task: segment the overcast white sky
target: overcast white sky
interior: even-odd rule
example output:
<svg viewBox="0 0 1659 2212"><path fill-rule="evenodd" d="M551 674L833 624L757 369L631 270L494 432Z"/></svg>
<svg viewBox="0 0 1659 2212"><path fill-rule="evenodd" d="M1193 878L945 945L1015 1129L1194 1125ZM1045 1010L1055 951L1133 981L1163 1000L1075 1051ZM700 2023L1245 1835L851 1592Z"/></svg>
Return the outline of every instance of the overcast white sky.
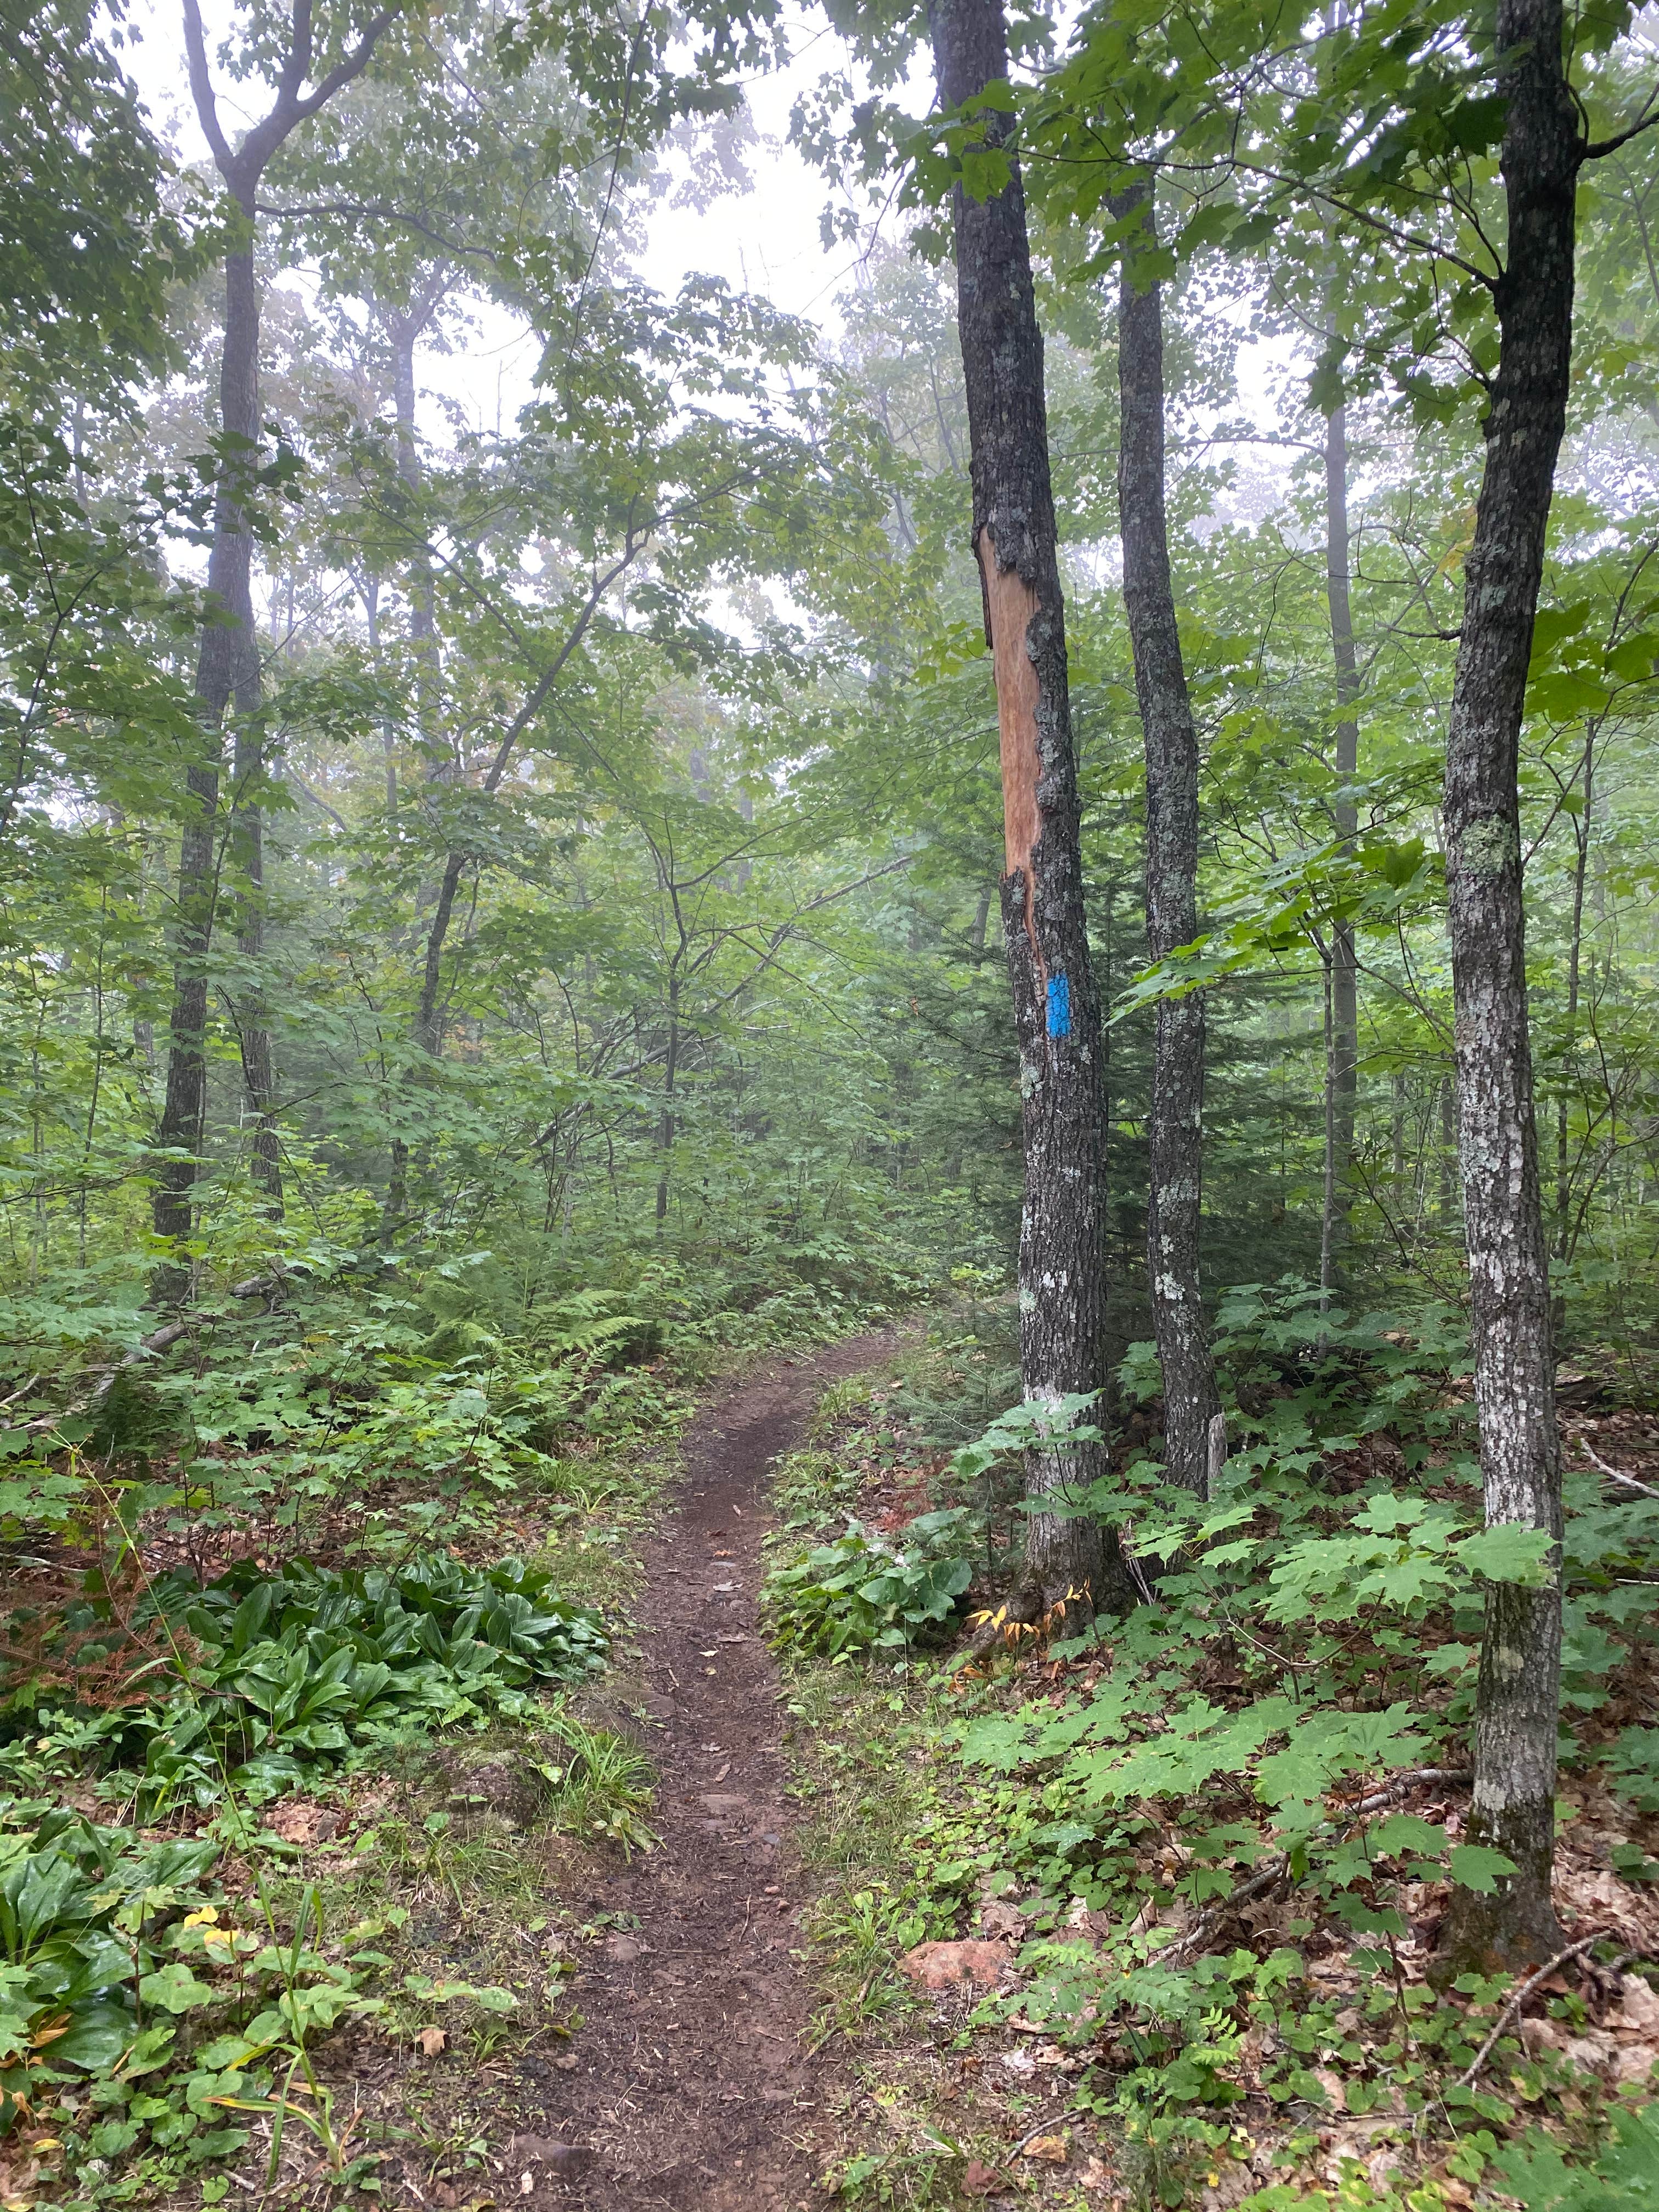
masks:
<svg viewBox="0 0 1659 2212"><path fill-rule="evenodd" d="M744 88L759 143L748 152L752 189L725 196L707 210L673 206L672 191L659 198L649 210L640 272L657 290L672 296L692 271L720 275L736 289L756 291L833 336L840 322L835 302L853 284L860 247L842 242L825 251L819 224L830 187L788 144L788 116L797 95L828 70L846 65L842 44L807 8L798 8L787 20L791 62L781 71L757 76ZM519 408L530 396L536 349L512 317L487 306L475 314L475 326L464 351L422 353L418 366L424 425L436 440L446 435L441 398L460 407L475 427L510 428ZM179 0L135 0L128 21L136 40L125 57L157 125L185 161L207 160L185 75ZM1287 474L1285 456L1248 446L1237 451L1243 482L1221 507L1229 515L1272 504ZM1277 414L1269 375L1283 347L1247 348L1239 363L1243 410L1267 429ZM264 101L216 71L220 108L228 124L247 123ZM210 55L234 19L234 0L202 0ZM931 96L931 82L919 66L905 104L924 112ZM670 170L684 174L686 157L677 150L667 156Z"/></svg>
<svg viewBox="0 0 1659 2212"><path fill-rule="evenodd" d="M672 206L667 194L653 207L640 272L655 289L672 296L689 272L708 273L769 297L780 307L833 330L836 297L851 281L857 251L843 243L826 253L818 227L828 187L787 143L790 109L799 90L842 57L839 44L820 22L798 13L788 21L793 61L784 71L757 76L745 86L750 112L762 143L752 149L749 163L756 187L745 194L726 196L708 210ZM139 0L128 18L134 40L124 56L158 127L185 161L206 161L207 149L195 115L185 71L178 0ZM465 355L422 357L422 382L461 401L478 426L507 425L528 392L532 349L506 317L488 315ZM250 121L248 89L215 74L219 99L228 125ZM234 17L229 0L203 0L210 55ZM683 155L670 158L683 173Z"/></svg>

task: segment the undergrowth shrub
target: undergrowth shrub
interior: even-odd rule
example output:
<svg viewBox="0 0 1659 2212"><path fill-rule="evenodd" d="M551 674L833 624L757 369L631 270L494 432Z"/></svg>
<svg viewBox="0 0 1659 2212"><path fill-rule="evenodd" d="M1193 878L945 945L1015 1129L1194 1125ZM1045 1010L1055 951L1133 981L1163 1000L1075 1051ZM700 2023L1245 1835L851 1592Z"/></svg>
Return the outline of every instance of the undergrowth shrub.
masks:
<svg viewBox="0 0 1659 2212"><path fill-rule="evenodd" d="M321 2173L343 2188L369 2179L374 2159L352 2159L351 2127L313 2063L313 2045L346 2019L389 2018L401 2008L463 2002L491 2013L513 2009L510 1990L410 1973L392 1977L378 1942L410 1917L400 1906L337 1931L327 1929L318 1891L305 1889L291 1930L280 1936L264 1890L231 1901L210 1880L218 1840L153 1841L42 1802L0 1801L0 2138L21 2122L50 2112L62 2134L50 2146L94 2193L112 2163L141 2149L150 2154L151 2178L171 2180L245 2150L253 2115L270 2123L266 2186L276 2181L286 2130L310 2136ZM206 2202L225 2194L210 2184Z"/></svg>
<svg viewBox="0 0 1659 2212"><path fill-rule="evenodd" d="M1207 1502L1165 1486L1152 1347L1130 1353L1111 1424L1114 1472L1072 1505L1126 1531L1147 1601L1044 1652L1036 1669L1012 1647L911 1680L915 1715L871 1753L904 1769L904 1833L883 1837L881 1867L907 1866L903 1927L873 1911L872 1860L834 1886L817 1933L836 1957L823 1971L850 2033L879 1998L870 1964L913 1933L910 1915L958 1932L1003 1899L1025 1982L1017 1997L984 1999L979 2021L1042 2027L1072 2059L1076 2106L1108 2118L1144 2202L1188 2203L1232 2144L1243 2099L1265 2099L1281 2130L1336 2112L1397 2119L1424 2156L1449 2157L1447 2203L1484 2185L1553 2212L1639 2203L1651 2120L1602 2139L1604 2092L1567 2062L1522 2045L1516 2021L1474 2067L1515 1987L1510 1977L1465 1974L1446 1992L1426 1979L1439 1908L1451 1881L1488 1890L1509 1870L1502 1854L1469 1847L1457 1822L1482 1613L1492 1583L1538 1582L1549 1570L1538 1533L1484 1524L1460 1318L1452 1313L1350 1315L1293 1280L1224 1293L1218 1333L1230 1456ZM1628 1714L1658 1591L1659 1500L1567 1477L1565 1702L1584 1734L1575 1765L1604 1771L1632 1812L1659 1803L1659 1729L1606 1724ZM983 1382L958 1345L919 1370L919 1389L871 1394L886 1419L908 1400L948 1454L933 1463L910 1442L932 1491L991 1522L1039 1415L1022 1406L981 1415ZM911 1491L861 1432L840 1448L891 1495ZM1659 1872L1640 1841L1613 1837L1606 1863L1625 1881ZM814 1595L797 1650L821 1650L825 1598ZM1291 2181L1249 2199L1256 2212L1307 2201ZM831 1579L799 1556L790 1564L809 1594ZM1414 2204L1364 2184L1352 2203ZM1570 2148L1549 2149L1540 2118L1571 2136ZM824 1790L832 1754L818 1750L811 1787ZM1014 1567L1017 1543L988 1572Z"/></svg>
<svg viewBox="0 0 1659 2212"><path fill-rule="evenodd" d="M66 1711L27 1687L14 1694L4 1716L15 1740L0 1755L25 1782L40 1761L41 1737L59 1755L76 1747L117 1767L108 1789L135 1793L150 1819L179 1800L206 1806L232 1790L252 1802L264 1802L301 1782L307 1771L414 1732L530 1715L537 1690L584 1680L604 1666L610 1642L598 1614L552 1595L550 1576L511 1559L484 1571L437 1554L416 1559L397 1572L339 1571L294 1561L271 1574L248 1560L201 1589L180 1571L150 1585L148 1608L164 1638L164 1656L144 1670L150 1697L99 1715Z"/></svg>
<svg viewBox="0 0 1659 2212"><path fill-rule="evenodd" d="M1610 2115L1608 2139L1598 2154L1589 2161L1569 2167L1557 2145L1534 2142L1507 2145L1498 2152L1495 2163L1501 2187L1528 2212L1645 2212L1659 2201L1659 2128L1651 2114L1616 2107Z"/></svg>
<svg viewBox="0 0 1659 2212"><path fill-rule="evenodd" d="M653 1797L653 1768L645 1751L614 1731L591 1727L568 1714L556 1714L548 1725L567 1750L564 1759L541 1762L538 1770L546 1786L545 1808L566 1832L617 1844L629 1857L635 1850L649 1850L658 1839L647 1820Z"/></svg>
<svg viewBox="0 0 1659 2212"><path fill-rule="evenodd" d="M854 1521L838 1540L807 1548L769 1571L762 1599L775 1646L781 1652L816 1653L838 1659L866 1650L901 1650L939 1635L950 1622L974 1575L967 1549L969 1516L961 1509L947 1509L919 1516L905 1525L902 1547Z"/></svg>

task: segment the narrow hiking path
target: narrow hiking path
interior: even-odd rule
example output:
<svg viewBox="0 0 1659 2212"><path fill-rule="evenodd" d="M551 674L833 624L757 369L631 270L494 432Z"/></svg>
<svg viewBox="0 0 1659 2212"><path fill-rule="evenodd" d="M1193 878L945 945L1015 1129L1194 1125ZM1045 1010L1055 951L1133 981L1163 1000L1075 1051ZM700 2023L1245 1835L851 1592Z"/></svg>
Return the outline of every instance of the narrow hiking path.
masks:
<svg viewBox="0 0 1659 2212"><path fill-rule="evenodd" d="M894 1344L890 1332L851 1339L806 1360L781 1362L713 1403L686 1431L683 1484L646 1556L646 1585L637 1610L646 1657L651 1747L659 1769L658 1845L605 1884L604 1908L618 1923L584 1964L576 1991L583 2023L557 2100L526 2122L507 2173L522 2166L532 2193L592 2212L795 2212L812 2197L829 2068L805 2052L810 1993L793 1955L806 1891L792 1867L777 1673L759 1632L760 1550L769 1462L796 1444L825 1385L876 1363Z"/></svg>

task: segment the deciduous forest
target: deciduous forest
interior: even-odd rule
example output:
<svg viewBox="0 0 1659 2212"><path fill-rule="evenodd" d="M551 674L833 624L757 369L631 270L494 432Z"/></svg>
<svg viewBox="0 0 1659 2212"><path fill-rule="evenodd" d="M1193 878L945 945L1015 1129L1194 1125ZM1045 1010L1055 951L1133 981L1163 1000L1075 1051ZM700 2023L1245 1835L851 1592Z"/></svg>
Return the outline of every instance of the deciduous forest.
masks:
<svg viewBox="0 0 1659 2212"><path fill-rule="evenodd" d="M1641 2212L1659 2187L1659 15L1621 0L1095 0L1076 10L821 0L0 0L0 2204L805 2212L815 2206Z"/></svg>

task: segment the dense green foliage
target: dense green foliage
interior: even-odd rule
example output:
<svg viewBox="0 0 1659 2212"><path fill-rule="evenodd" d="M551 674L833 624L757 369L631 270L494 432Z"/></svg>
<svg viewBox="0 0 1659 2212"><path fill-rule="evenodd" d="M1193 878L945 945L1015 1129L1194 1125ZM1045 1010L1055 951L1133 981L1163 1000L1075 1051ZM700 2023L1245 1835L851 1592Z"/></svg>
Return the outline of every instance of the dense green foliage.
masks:
<svg viewBox="0 0 1659 2212"><path fill-rule="evenodd" d="M665 290L644 275L653 210L670 194L710 211L753 160L739 74L781 36L769 5L648 11L629 33L579 7L395 15L282 148L253 216L163 142L125 74L120 11L0 1L0 2131L70 2100L77 2204L313 2133L333 2184L353 2171L312 2045L337 2023L447 1993L374 1950L393 1921L328 1934L319 1905L214 1886L283 1797L494 1725L541 1729L537 1785L593 1839L647 1846L639 1755L563 1706L612 1650L629 1592L615 1494L643 1514L642 1469L720 1360L929 1303L948 1314L947 1378L921 1368L887 1418L927 1438L927 1493L868 1510L838 1448L784 1497L769 1631L800 1680L916 1667L975 1622L974 1665L926 1708L954 1778L903 1832L915 1881L870 1879L823 1923L869 1968L839 2023L856 2027L897 1945L955 1930L989 1878L1018 1887L1044 2025L1094 2104L1181 2188L1243 2094L1456 2123L1453 2177L1535 2206L1645 2201L1652 2125L1632 2110L1580 2125L1565 2069L1457 2086L1506 1997L1501 1979L1443 2003L1400 1970L1418 1897L1493 1876L1444 1808L1352 1812L1387 1778L1462 1771L1483 1592L1546 1571L1534 1537L1481 1526L1468 1407L1441 817L1447 712L1493 364L1501 116L1482 10L1108 6L1016 25L1018 117L1046 337L1093 957L1109 1022L1112 1403L1016 1408L1009 1291L1018 1223L1020 1079L998 939L1004 857L995 690L968 545L969 435L943 232L945 196L1006 181L981 115L906 113L921 12L829 9L842 53L802 94L797 142L834 177L827 233L861 233L857 276L823 329L695 269ZM1659 486L1651 32L1620 5L1576 12L1574 54L1591 137L1568 439L1552 516L1519 784L1541 1163L1567 1398L1565 1729L1573 1787L1624 1822L1604 1870L1650 1880L1659 1774L1650 1660L1659 1500L1645 1449L1659 1348ZM1106 204L1125 159L1156 166L1166 245L1174 582L1203 750L1199 940L1147 969L1139 718L1118 586L1114 288L1124 246ZM1160 995L1203 988L1207 1008L1204 1261L1231 1451L1202 1506L1162 1487L1158 1375L1144 1339L1149 1056ZM1114 1474L1081 1504L1123 1528L1147 1602L1021 1673L1000 1601L1018 1561L1019 1454L1048 1419L1097 1425ZM258 680L204 714L192 676L222 622L205 550L229 506L252 543ZM262 323L257 450L226 436L218 393L226 254L252 239ZM1328 467L1338 409L1360 688L1340 697L1328 593ZM210 58L228 104L279 77L297 16L248 9ZM157 1136L189 984L204 989L206 1109L198 1139ZM1283 1929L1176 1954L1186 1931L1267 1869L1300 1900ZM1339 1132L1332 976L1341 931L1358 961L1351 1144ZM495 416L456 398L449 358L530 364ZM1329 2002L1303 1976L1310 1929L1336 1930L1364 1985ZM320 9L313 86L366 34L352 6ZM163 1173L188 1181L189 1235L155 1233ZM191 915L180 868L206 837L207 919ZM1336 732L1358 719L1359 769L1338 771Z"/></svg>
<svg viewBox="0 0 1659 2212"><path fill-rule="evenodd" d="M441 1553L395 1571L344 1572L289 1560L276 1574L251 1561L203 1587L185 1570L151 1584L131 1644L141 1652L147 1626L165 1650L127 1678L149 1690L148 1701L102 1711L65 1704L57 1686L24 1686L8 1701L11 1741L1 1755L15 1784L38 1788L76 1753L113 1767L100 1793L113 1802L135 1796L152 1820L180 1804L260 1803L302 1781L308 1765L339 1760L360 1746L379 1750L410 1734L535 1711L531 1686L580 1680L602 1667L609 1640L596 1613L548 1594L551 1577L513 1559L480 1573ZM108 1607L94 1602L67 1607L62 1626L81 1673L106 1656Z"/></svg>
<svg viewBox="0 0 1659 2212"><path fill-rule="evenodd" d="M0 2088L9 2123L47 2102L55 2086L90 2100L84 2152L107 2164L144 2141L189 2172L241 2150L250 2139L243 2115L270 2114L308 2131L331 2154L338 2140L331 2094L315 2077L309 2045L343 2021L386 2014L390 2003L367 1986L388 1960L373 1947L393 1921L359 1923L328 1956L313 1892L290 1941L279 1941L274 1923L236 1925L212 1895L216 1842L170 1842L135 1850L131 1833L34 1802L10 1806L0 1844L0 1941L5 1953L3 2004L0 2004ZM403 1994L427 2004L462 1999L496 2011L513 2008L511 1991L405 1978ZM349 2182L368 2168L331 2160ZM281 2125L273 2133L272 2174L283 2142Z"/></svg>
<svg viewBox="0 0 1659 2212"><path fill-rule="evenodd" d="M972 1565L960 1551L969 1534L962 1510L950 1510L915 1516L906 1526L902 1549L872 1535L855 1521L833 1543L814 1546L773 1570L765 1588L779 1649L823 1652L834 1657L870 1649L908 1648L947 1621L972 1578Z"/></svg>
<svg viewBox="0 0 1659 2212"><path fill-rule="evenodd" d="M1108 2124L1150 2204L1184 2205L1207 2170L1248 2160L1265 2137L1285 2178L1245 2195L1250 2212L1331 2203L1304 2186L1318 2126L1344 2114L1389 2166L1431 2130L1444 2161L1414 2194L1375 2190L1358 2163L1339 2204L1443 2209L1476 2183L1516 2194L1639 2186L1651 2127L1583 2073L1589 2015L1577 1990L1547 1997L1549 2039L1524 2039L1505 2009L1512 1978L1465 1973L1449 1995L1431 1980L1431 1932L1452 1880L1485 1890L1507 1863L1460 1833L1481 1581L1540 1571L1530 1534L1483 1530L1469 1425L1454 1385L1464 1348L1445 1315L1410 1341L1395 1316L1326 1314L1322 1352L1317 1293L1296 1284L1239 1288L1224 1302L1218 1340L1230 1420L1245 1437L1208 1512L1163 1486L1156 1461L1133 1451L1115 1511L1127 1515L1152 1600L1088 1636L1036 1650L1014 1626L976 1656L918 1668L895 1639L862 1692L781 1614L811 1850L827 1883L813 1930L829 1985L826 2023L865 2034L902 2008L896 1957L918 1942L974 1931L1009 1942L1021 1973L1015 1992L985 1996L972 2014L989 2074L1000 2031L1037 2031L1066 2081L1068 2109ZM1582 1478L1571 1492L1563 1845L1572 1885L1598 1875L1625 1926L1641 1923L1659 1861L1626 1792L1651 1733L1625 1718L1647 1692L1655 1535L1648 1500L1610 1510ZM935 1500L925 1520L963 1522L1010 1441L1005 1423L941 1459L937 1447L971 1411L994 1343L947 1328L903 1354L884 1387L827 1405L826 1446L785 1463L778 1498L798 1528L825 1527L893 1493ZM891 2152L854 2161L846 2188L857 2203L925 2201L923 2165ZM1646 2094L1659 2053L1645 2030L1621 2076L1623 2097ZM890 2109L918 2102L917 2083L884 2068L878 2043L872 2081ZM936 2100L915 2125L962 2140L969 2116Z"/></svg>

